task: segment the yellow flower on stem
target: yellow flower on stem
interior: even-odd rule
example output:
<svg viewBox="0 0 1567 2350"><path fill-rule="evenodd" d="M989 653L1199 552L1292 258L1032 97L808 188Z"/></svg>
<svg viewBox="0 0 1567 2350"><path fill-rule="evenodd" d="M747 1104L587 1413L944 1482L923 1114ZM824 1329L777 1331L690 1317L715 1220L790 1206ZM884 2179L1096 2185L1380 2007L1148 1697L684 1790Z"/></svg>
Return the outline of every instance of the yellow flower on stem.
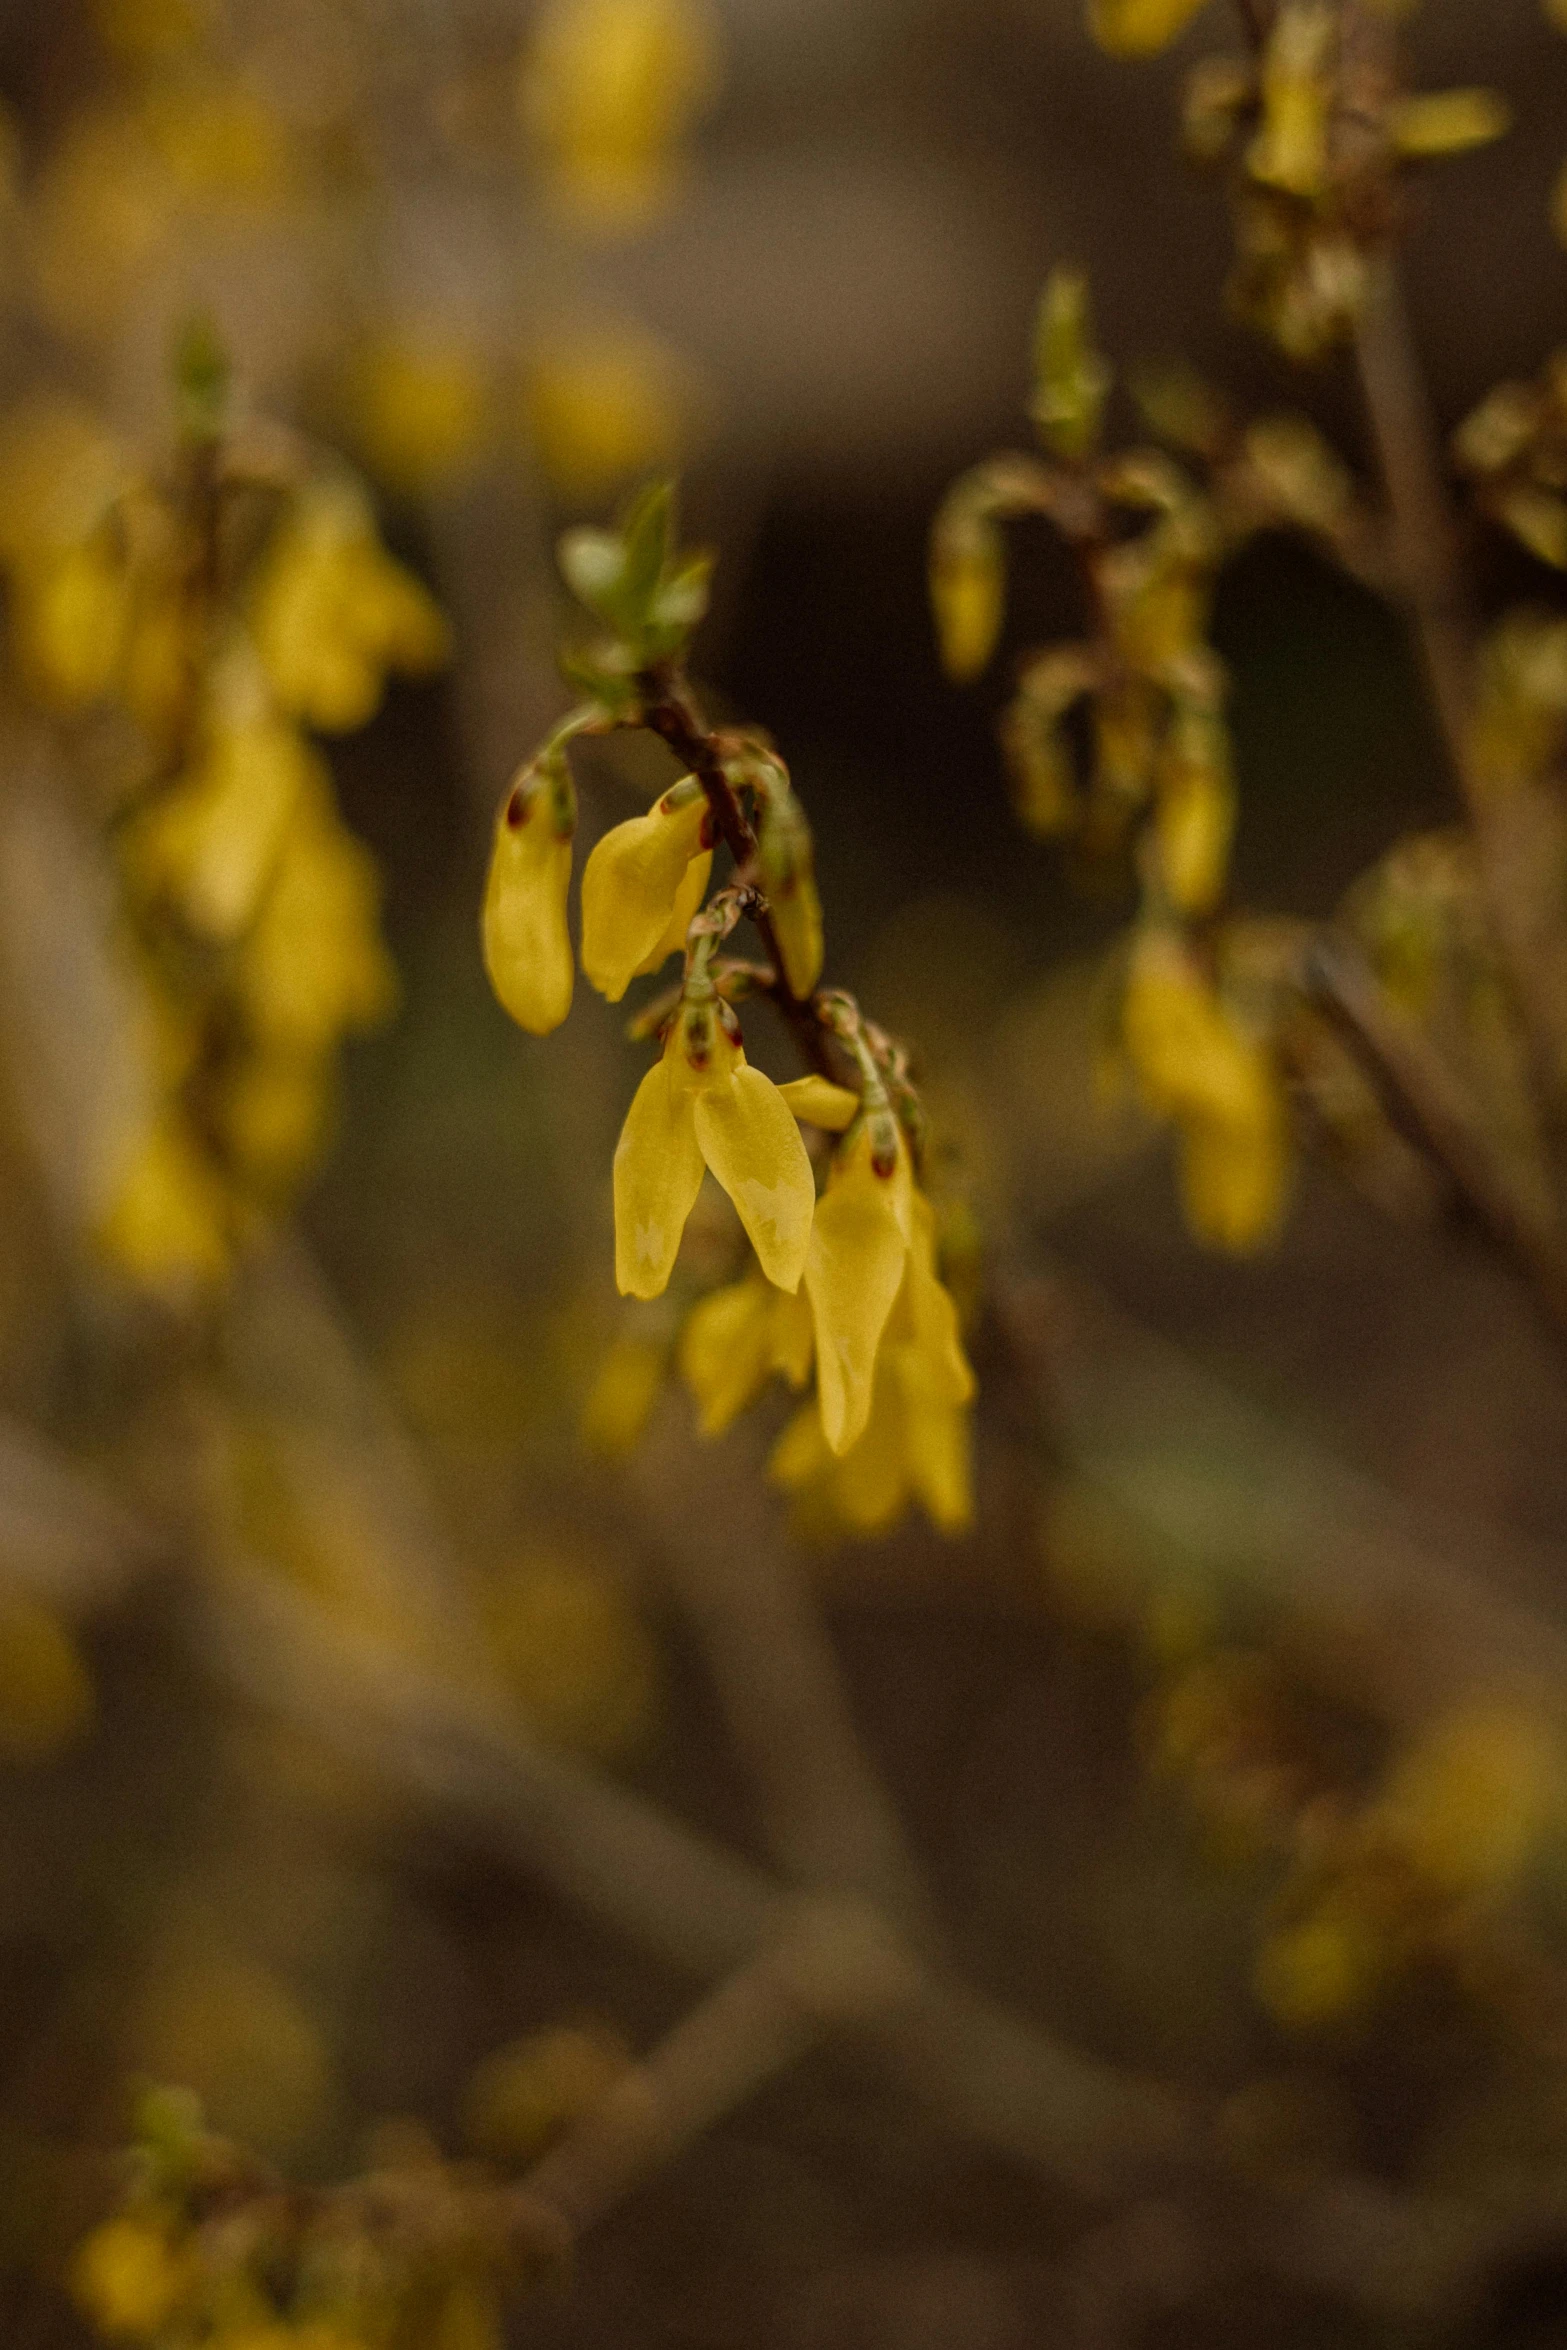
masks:
<svg viewBox="0 0 1567 2350"><path fill-rule="evenodd" d="M1176 1122L1181 1142L1181 1184L1186 1217L1196 1235L1210 1245L1240 1254L1254 1250L1272 1238L1283 1212L1290 1162L1288 1116L1280 1082L1265 1047L1240 1027L1175 932L1150 926L1134 943L1122 1008L1121 1041L1147 1107Z"/></svg>
<svg viewBox="0 0 1567 2350"><path fill-rule="evenodd" d="M164 2230L150 2220L128 2217L111 2218L92 2231L78 2249L72 2267L71 2286L78 2304L102 2333L112 2338L148 2341L160 2332L179 2306L192 2280L192 2263L172 2246Z"/></svg>
<svg viewBox="0 0 1567 2350"><path fill-rule="evenodd" d="M776 1374L798 1391L809 1377L813 1347L812 1320L806 1298L777 1289L755 1270L740 1281L707 1294L690 1313L681 1332L679 1355L680 1370L698 1406L700 1432L710 1439L721 1435Z"/></svg>
<svg viewBox="0 0 1567 2350"><path fill-rule="evenodd" d="M665 794L646 815L623 822L602 837L589 856L582 885L582 964L590 983L611 1003L620 1001L631 979L657 969L671 953L684 949L688 925L700 906L711 868L712 836L705 796L695 778L685 777Z"/></svg>
<svg viewBox="0 0 1567 2350"><path fill-rule="evenodd" d="M882 1096L838 1153L812 1229L804 1279L814 1321L822 1427L832 1452L845 1453L863 1432L870 1410L877 1351L906 1272L913 1226L915 1193L908 1149Z"/></svg>
<svg viewBox="0 0 1567 2350"><path fill-rule="evenodd" d="M516 1022L531 1034L545 1035L561 1024L569 1013L574 987L574 968L566 912L575 824L575 801L564 759L542 759L519 773L498 813L480 927L485 967L497 998Z"/></svg>
<svg viewBox="0 0 1567 2350"><path fill-rule="evenodd" d="M706 1166L730 1196L768 1279L783 1290L796 1291L805 1268L815 1199L810 1163L793 1117L773 1082L747 1063L730 1010L713 994L704 959L693 970L684 1000L670 1027L662 1056L641 1082L623 1128L614 1159L616 1278L621 1293L651 1299L665 1290Z"/></svg>
<svg viewBox="0 0 1567 2350"><path fill-rule="evenodd" d="M313 486L300 497L262 561L251 620L268 676L281 706L322 731L352 731L368 721L379 703L388 671L425 674L442 666L449 653L445 619L424 587L379 544L365 499L351 483L332 482Z"/></svg>
<svg viewBox="0 0 1567 2350"><path fill-rule="evenodd" d="M974 1391L973 1376L960 1340L955 1305L935 1271L935 1219L928 1200L914 1190L910 1210L911 1237L903 1281L877 1353L867 1411L860 1431L844 1449L831 1446L820 1401L804 1408L786 1428L773 1454L769 1474L793 1496L807 1527L865 1535L884 1531L912 1499L918 1499L941 1532L960 1532L972 1519L972 1478L969 1407Z"/></svg>

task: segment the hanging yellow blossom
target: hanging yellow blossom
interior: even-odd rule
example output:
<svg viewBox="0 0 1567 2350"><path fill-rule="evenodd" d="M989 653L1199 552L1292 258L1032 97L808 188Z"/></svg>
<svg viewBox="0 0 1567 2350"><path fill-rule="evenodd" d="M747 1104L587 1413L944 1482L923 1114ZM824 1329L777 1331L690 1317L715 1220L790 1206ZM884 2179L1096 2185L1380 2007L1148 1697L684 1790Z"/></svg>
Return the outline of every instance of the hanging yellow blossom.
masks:
<svg viewBox="0 0 1567 2350"><path fill-rule="evenodd" d="M1134 942L1122 1008L1122 1041L1147 1106L1176 1123L1181 1143L1181 1183L1186 1214L1194 1233L1214 1247L1241 1253L1263 1246L1274 1234L1283 1213L1290 1161L1287 1109L1278 1078L1264 1048L1241 1029L1176 934L1149 925Z"/></svg>
<svg viewBox="0 0 1567 2350"><path fill-rule="evenodd" d="M565 1020L573 997L575 970L567 924L567 895L571 871L575 805L563 760L525 770L514 782L497 816L481 923L484 964L496 997L522 1028L535 1035L548 1034Z"/></svg>
<svg viewBox="0 0 1567 2350"><path fill-rule="evenodd" d="M335 1043L344 1030L371 1027L387 1016L396 1000L397 978L378 929L379 873L369 852L338 822L329 800L309 791L302 794L271 884L239 952L237 977L245 1012L258 1037L279 1051L313 1052Z"/></svg>
<svg viewBox="0 0 1567 2350"><path fill-rule="evenodd" d="M835 1158L827 1189L816 1212L804 1278L813 1316L822 1425L831 1450L843 1454L863 1432L870 1409L875 1366L884 1328L904 1281L913 1229L915 1193L907 1146L886 1110L864 1120Z"/></svg>
<svg viewBox="0 0 1567 2350"><path fill-rule="evenodd" d="M971 1406L975 1383L958 1335L955 1307L935 1270L934 1216L927 1199L915 1191L910 1212L912 1237L903 1282L877 1352L868 1409L859 1432L845 1448L831 1445L820 1398L795 1416L775 1448L769 1474L792 1495L807 1529L871 1535L891 1526L911 1498L919 1501L941 1532L960 1532L972 1519Z"/></svg>
<svg viewBox="0 0 1567 2350"><path fill-rule="evenodd" d="M620 1002L631 979L657 969L670 954L684 948L688 925L701 903L711 865L711 829L706 800L697 780L688 776L666 793L646 815L619 824L601 838L588 859L582 886L582 965L589 982L610 1002Z"/></svg>
<svg viewBox="0 0 1567 2350"><path fill-rule="evenodd" d="M538 142L557 201L584 224L611 229L639 226L659 204L670 185L673 151L716 84L716 46L707 12L694 0L554 0L542 11L523 63L519 94L522 116Z"/></svg>
<svg viewBox="0 0 1567 2350"><path fill-rule="evenodd" d="M331 788L320 761L295 729L282 722L262 704L231 723L221 710L214 715L195 763L128 831L125 847L126 868L140 888L173 901L194 931L217 942L233 939L250 923L275 867L297 804L312 784L321 795Z"/></svg>
<svg viewBox="0 0 1567 2350"><path fill-rule="evenodd" d="M254 590L251 626L279 706L324 731L347 731L362 725L374 714L390 670L422 675L442 666L449 654L449 635L441 613L423 586L381 546L363 496L350 483L315 484L297 500L266 554Z"/></svg>
<svg viewBox="0 0 1567 2350"><path fill-rule="evenodd" d="M762 1391L772 1376L781 1376L796 1390L809 1378L813 1347L812 1321L807 1298L776 1288L755 1270L739 1282L709 1293L690 1313L681 1332L679 1359L681 1372L696 1402L702 1435L717 1438Z"/></svg>
<svg viewBox="0 0 1567 2350"><path fill-rule="evenodd" d="M672 1022L662 1056L642 1081L623 1128L614 1161L617 1284L622 1293L647 1298L663 1293L706 1166L730 1196L768 1278L779 1288L794 1292L804 1271L815 1197L810 1163L793 1118L770 1079L747 1064L742 1046L728 1028L729 1010L710 997L686 1000Z"/></svg>

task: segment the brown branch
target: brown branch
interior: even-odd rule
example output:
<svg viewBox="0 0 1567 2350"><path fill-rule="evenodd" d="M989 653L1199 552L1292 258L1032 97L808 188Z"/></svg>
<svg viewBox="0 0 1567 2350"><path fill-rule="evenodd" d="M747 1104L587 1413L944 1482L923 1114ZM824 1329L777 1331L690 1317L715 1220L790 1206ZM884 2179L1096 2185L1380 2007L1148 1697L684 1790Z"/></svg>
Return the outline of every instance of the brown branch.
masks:
<svg viewBox="0 0 1567 2350"><path fill-rule="evenodd" d="M1492 1243L1522 1278L1557 1341L1567 1340L1567 1257L1553 1220L1537 1205L1500 1156L1444 1060L1420 1030L1399 1016L1363 961L1341 940L1321 939L1312 950L1308 974L1314 997L1371 1079L1394 1126L1445 1173Z"/></svg>
<svg viewBox="0 0 1567 2350"><path fill-rule="evenodd" d="M838 1072L812 1003L794 995L767 901L757 885L758 841L730 782L712 733L706 728L685 684L671 669L652 670L643 680L642 722L665 742L704 789L718 834L732 854L737 875L754 889L750 917L776 974L776 983L768 992L790 1028L807 1063L821 1075L838 1083Z"/></svg>
<svg viewBox="0 0 1567 2350"><path fill-rule="evenodd" d="M1554 1133L1563 1118L1563 1016L1533 950L1526 905L1518 885L1529 847L1515 842L1508 804L1490 788L1473 755L1471 729L1474 662L1479 631L1460 560L1457 530L1439 456L1440 436L1417 354L1394 256L1385 248L1370 257L1366 293L1356 332L1356 354L1362 390L1391 513L1394 566L1420 654L1449 764L1471 823L1489 923L1523 1026L1542 1113Z"/></svg>

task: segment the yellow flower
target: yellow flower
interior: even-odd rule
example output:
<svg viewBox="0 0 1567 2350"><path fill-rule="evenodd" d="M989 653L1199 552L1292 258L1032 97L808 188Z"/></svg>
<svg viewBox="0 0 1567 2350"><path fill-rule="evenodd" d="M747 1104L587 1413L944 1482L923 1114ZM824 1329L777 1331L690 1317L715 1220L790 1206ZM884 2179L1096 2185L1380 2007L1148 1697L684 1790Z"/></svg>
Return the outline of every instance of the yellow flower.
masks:
<svg viewBox="0 0 1567 2350"><path fill-rule="evenodd" d="M622 1293L651 1298L664 1291L706 1166L731 1198L767 1276L779 1288L794 1292L804 1270L815 1202L810 1163L793 1117L772 1081L746 1063L743 1048L727 1027L728 1009L711 997L686 1000L672 1022L662 1057L643 1079L621 1132L614 1163L617 1283Z"/></svg>
<svg viewBox="0 0 1567 2350"><path fill-rule="evenodd" d="M259 570L253 597L252 625L265 668L281 707L326 732L359 728L374 714L389 670L425 674L444 664L450 647L445 621L424 587L379 544L365 500L351 485L336 482L314 486L300 497L273 540Z"/></svg>
<svg viewBox="0 0 1567 2350"><path fill-rule="evenodd" d="M914 1225L914 1186L906 1144L885 1109L867 1116L835 1158L828 1185L815 1216L805 1270L805 1284L813 1315L822 1424L831 1451L844 1454L863 1431L871 1406L873 1376L882 1336L905 1277Z"/></svg>
<svg viewBox="0 0 1567 2350"><path fill-rule="evenodd" d="M179 1297L213 1286L225 1277L229 1253L227 1201L189 1137L172 1115L152 1123L139 1138L121 1170L93 1235L100 1253L138 1284Z"/></svg>
<svg viewBox="0 0 1567 2350"><path fill-rule="evenodd" d="M582 964L589 981L609 1002L620 1002L631 979L657 969L670 953L684 949L687 927L701 903L711 865L711 834L706 799L696 780L688 776L666 793L646 815L623 822L602 837L588 859L582 886Z"/></svg>
<svg viewBox="0 0 1567 2350"><path fill-rule="evenodd" d="M482 939L485 967L499 1002L530 1034L545 1035L564 1022L572 1001L575 971L567 924L566 904L571 870L575 809L563 763L521 772L498 812L482 913Z"/></svg>
<svg viewBox="0 0 1567 2350"><path fill-rule="evenodd" d="M1149 927L1133 945L1122 1009L1122 1042L1148 1108L1175 1121L1180 1134L1182 1191L1187 1219L1198 1238L1235 1253L1256 1249L1272 1237L1283 1213L1290 1159L1287 1111L1278 1077L1263 1046L1241 1029L1175 934Z"/></svg>
<svg viewBox="0 0 1567 2350"><path fill-rule="evenodd" d="M952 681L962 684L980 676L994 652L1004 618L1005 576L1001 538L992 524L982 518L960 513L939 518L932 540L929 574L929 591L943 670Z"/></svg>
<svg viewBox="0 0 1567 2350"><path fill-rule="evenodd" d="M42 703L64 709L79 708L99 699L111 688L120 660L129 606L128 585L123 565L108 542L98 538L53 556L19 565L14 574L13 641L18 670L26 687Z"/></svg>
<svg viewBox="0 0 1567 2350"><path fill-rule="evenodd" d="M711 1292L694 1307L681 1330L679 1368L697 1404L701 1433L709 1439L719 1437L777 1373L798 1391L809 1377L813 1347L812 1322L806 1298L775 1288L756 1270L739 1282Z"/></svg>
<svg viewBox="0 0 1567 2350"><path fill-rule="evenodd" d="M1112 54L1128 56L1150 55L1170 44L1203 7L1205 0L1089 0L1088 15L1089 31L1098 45Z"/></svg>
<svg viewBox="0 0 1567 2350"><path fill-rule="evenodd" d="M251 922L272 875L300 798L312 785L323 794L329 788L322 764L295 730L262 707L234 718L221 711L208 723L195 763L127 832L124 851L128 873L147 892L172 899L195 930L213 941L231 941Z"/></svg>
<svg viewBox="0 0 1567 2350"><path fill-rule="evenodd" d="M613 1340L600 1362L582 1409L579 1431L586 1449L604 1457L620 1457L632 1452L641 1439L662 1388L669 1352L665 1339L625 1331Z"/></svg>
<svg viewBox="0 0 1567 2350"><path fill-rule="evenodd" d="M773 790L763 802L758 823L759 865L789 989L799 999L810 997L820 977L824 953L822 913L814 875L814 846L808 822L792 790Z"/></svg>
<svg viewBox="0 0 1567 2350"><path fill-rule="evenodd" d="M1217 714L1197 705L1178 705L1157 762L1154 825L1161 883L1171 904L1182 913L1200 914L1210 912L1223 894L1235 813L1226 729Z"/></svg>
<svg viewBox="0 0 1567 2350"><path fill-rule="evenodd" d="M598 326L566 332L529 364L524 387L524 423L550 485L563 497L578 501L599 500L633 476L671 462L681 442L683 413L693 396L666 346L630 327Z"/></svg>
<svg viewBox="0 0 1567 2350"><path fill-rule="evenodd" d="M319 1055L283 1053L248 1058L226 1085L215 1108L224 1143L243 1174L263 1189L273 1191L285 1188L317 1157L332 1098L331 1078Z"/></svg>
<svg viewBox="0 0 1567 2350"><path fill-rule="evenodd" d="M190 2263L176 2252L164 2231L147 2220L119 2217L105 2222L90 2233L77 2250L70 2281L75 2299L97 2328L111 2338L151 2341L174 2313L190 2281Z"/></svg>
<svg viewBox="0 0 1567 2350"><path fill-rule="evenodd" d="M935 1271L934 1218L928 1201L916 1191L911 1204L912 1239L904 1280L877 1355L868 1411L860 1434L843 1450L831 1446L819 1401L804 1408L783 1432L769 1468L772 1479L794 1495L805 1526L869 1536L892 1525L910 1499L918 1499L941 1532L957 1533L972 1519L970 1415L974 1381L959 1338L955 1307Z"/></svg>
<svg viewBox="0 0 1567 2350"><path fill-rule="evenodd" d="M1325 183L1328 158L1328 130L1332 100L1331 55L1338 31L1337 11L1319 0L1286 0L1270 35L1262 71L1262 121L1246 158L1252 178L1301 198L1317 197Z"/></svg>
<svg viewBox="0 0 1567 2350"><path fill-rule="evenodd" d="M370 853L338 821L326 795L307 790L300 797L271 882L239 954L237 981L250 1021L260 1040L279 1052L311 1053L334 1043L344 1030L371 1027L387 1016L396 1001L397 977L379 932L379 874Z"/></svg>
<svg viewBox="0 0 1567 2350"><path fill-rule="evenodd" d="M707 14L690 0L554 0L543 12L524 64L520 90L522 113L549 160L554 191L564 206L589 224L614 228L638 224L656 207L669 181L669 154L716 82L715 44Z"/></svg>
<svg viewBox="0 0 1567 2350"><path fill-rule="evenodd" d="M844 1133L860 1110L860 1098L856 1093L819 1075L812 1074L787 1082L778 1089L796 1119L829 1132Z"/></svg>
<svg viewBox="0 0 1567 2350"><path fill-rule="evenodd" d="M361 353L350 376L349 399L359 443L369 464L396 490L420 492L441 484L461 472L484 441L489 420L490 388L480 355L460 341L417 328L403 334L384 336Z"/></svg>

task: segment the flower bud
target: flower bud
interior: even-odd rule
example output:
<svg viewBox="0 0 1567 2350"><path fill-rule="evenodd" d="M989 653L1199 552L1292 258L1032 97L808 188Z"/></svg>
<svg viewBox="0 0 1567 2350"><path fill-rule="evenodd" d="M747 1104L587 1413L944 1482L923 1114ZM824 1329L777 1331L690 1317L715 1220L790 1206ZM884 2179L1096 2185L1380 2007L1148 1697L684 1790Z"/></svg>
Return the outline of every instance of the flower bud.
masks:
<svg viewBox="0 0 1567 2350"><path fill-rule="evenodd" d="M809 826L796 795L786 789L771 792L761 806L758 828L759 864L789 989L797 999L808 999L820 978L824 948L821 908L814 877L814 849Z"/></svg>
<svg viewBox="0 0 1567 2350"><path fill-rule="evenodd" d="M706 799L694 778L687 777L665 794L646 815L623 822L602 837L588 859L582 885L582 959L585 975L608 1002L619 1002L632 978L657 968L667 955L684 945L686 927L699 906L711 862Z"/></svg>
<svg viewBox="0 0 1567 2350"><path fill-rule="evenodd" d="M574 971L566 914L576 807L563 759L546 769L522 770L498 813L483 908L482 935L485 967L497 998L519 1025L534 1035L548 1034L566 1018L572 1000Z"/></svg>
<svg viewBox="0 0 1567 2350"><path fill-rule="evenodd" d="M930 550L929 588L942 665L948 677L958 683L971 681L984 670L994 651L1004 616L1005 581L1002 542L993 524L967 510L948 507L938 516Z"/></svg>

